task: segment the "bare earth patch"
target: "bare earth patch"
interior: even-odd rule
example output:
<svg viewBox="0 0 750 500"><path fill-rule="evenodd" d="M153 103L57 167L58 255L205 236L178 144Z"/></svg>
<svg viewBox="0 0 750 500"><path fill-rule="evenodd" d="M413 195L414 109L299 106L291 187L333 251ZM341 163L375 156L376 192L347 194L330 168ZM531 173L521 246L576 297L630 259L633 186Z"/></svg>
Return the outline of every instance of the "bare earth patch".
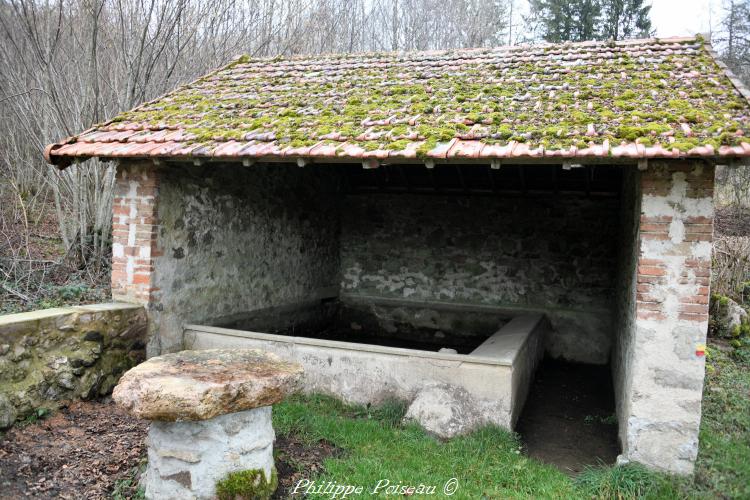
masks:
<svg viewBox="0 0 750 500"><path fill-rule="evenodd" d="M134 418L110 402L73 402L48 418L26 426L13 428L0 438L0 500L22 498L98 499L110 498L116 482L132 478L134 469L138 467L146 457L145 440L149 422ZM274 447L280 487L273 498L289 498L289 492L300 479L318 476L324 472L323 462L325 458L340 455L340 449L323 440L310 446L295 436L277 436ZM125 497L135 496L137 483L119 493Z"/></svg>
<svg viewBox="0 0 750 500"><path fill-rule="evenodd" d="M24 496L36 498L92 499L109 498L116 482L129 476L133 468L138 466L146 451L145 438L148 426L147 422L129 416L110 402L73 402L47 419L24 427L15 427L0 438L0 498L16 498Z"/></svg>
<svg viewBox="0 0 750 500"><path fill-rule="evenodd" d="M340 456L342 450L329 442L322 440L311 446L305 443L295 435L288 436L277 436L274 446L275 464L278 473L279 485L273 499L279 499L292 498L291 493L300 480L314 478L326 472L322 462L327 458ZM293 497L300 497L304 495L297 494Z"/></svg>
<svg viewBox="0 0 750 500"><path fill-rule="evenodd" d="M537 371L532 388L516 429L522 437L528 455L541 461L555 466L562 472L574 477L588 466L614 465L619 449L612 383L608 366L602 366L568 363L552 360L545 360Z"/></svg>

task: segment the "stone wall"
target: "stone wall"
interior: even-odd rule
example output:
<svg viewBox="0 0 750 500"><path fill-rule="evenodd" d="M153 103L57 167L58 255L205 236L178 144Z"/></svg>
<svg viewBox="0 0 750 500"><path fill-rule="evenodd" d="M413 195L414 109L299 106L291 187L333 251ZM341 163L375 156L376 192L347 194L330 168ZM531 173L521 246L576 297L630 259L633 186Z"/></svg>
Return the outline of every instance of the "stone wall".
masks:
<svg viewBox="0 0 750 500"><path fill-rule="evenodd" d="M225 166L213 164L205 167L181 165L158 169L152 164L131 163L118 167L118 197L116 201L115 218L127 218L128 229L115 234L115 257L134 262L134 273L113 273L113 294L117 299L132 300L147 305L152 322L150 353L168 352L182 349L182 325L191 322L216 323L251 310L306 300L332 288L334 295L338 286L339 213L336 177L323 167L300 167L280 164L244 168L235 164ZM159 203L153 197L152 185L156 188Z"/></svg>
<svg viewBox="0 0 750 500"><path fill-rule="evenodd" d="M102 304L44 310L0 316L0 429L9 426L40 408L53 409L63 400L94 398L108 394L117 382L121 374L144 359L147 328L146 314L143 308L127 304Z"/></svg>
<svg viewBox="0 0 750 500"><path fill-rule="evenodd" d="M625 252L629 264L620 275L626 291L621 299L619 339L615 353L615 377L618 394L618 418L624 458L637 461L653 467L679 473L691 473L697 453L705 359L703 353L707 332L713 210L713 167L699 163L662 163L652 162L646 171L638 175L631 188L631 195L640 200L640 218L637 231L628 231L636 252Z"/></svg>
<svg viewBox="0 0 750 500"><path fill-rule="evenodd" d="M633 364L636 321L635 310L637 279L636 269L639 255L638 235L640 223L641 183L640 171L633 169L628 169L624 172L621 198L620 231L619 239L621 243L617 262L617 302L615 328L615 340L612 356L612 372L619 429L619 438L622 449L626 440L627 416L630 412L630 388L632 383L630 368Z"/></svg>
<svg viewBox="0 0 750 500"><path fill-rule="evenodd" d="M348 195L343 205L341 242L342 293L359 297L382 297L424 301L490 305L546 313L555 331L547 339L547 352L553 356L583 362L604 363L608 361L612 339L613 275L617 252L618 202L617 198L597 198L558 196L513 198L441 195Z"/></svg>
<svg viewBox="0 0 750 500"><path fill-rule="evenodd" d="M340 195L338 187L341 170L331 166L256 165L246 169L235 164L206 166L178 165L159 167L147 162L119 165L114 213L113 298L143 304L150 311L150 354L181 349L181 325L192 322L216 324L255 309L287 304L341 292L350 296L493 306L548 314L554 331L546 343L549 354L581 362L606 363L612 346L613 266L615 262L618 200L550 195L521 198L403 195Z"/></svg>

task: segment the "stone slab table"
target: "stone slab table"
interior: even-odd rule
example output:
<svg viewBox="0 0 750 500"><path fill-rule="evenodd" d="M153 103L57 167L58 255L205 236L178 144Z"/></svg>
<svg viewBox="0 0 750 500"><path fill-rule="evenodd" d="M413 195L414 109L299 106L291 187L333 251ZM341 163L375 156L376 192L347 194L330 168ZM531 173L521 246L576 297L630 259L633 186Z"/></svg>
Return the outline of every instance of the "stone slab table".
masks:
<svg viewBox="0 0 750 500"><path fill-rule="evenodd" d="M136 417L151 420L148 437L148 467L143 480L146 497L150 499L199 499L216 497L216 484L233 472L246 471L262 471L267 481L274 481L273 448L274 433L271 418L271 405L280 401L288 394L297 390L303 370L298 364L283 361L276 355L253 349L210 349L198 351L184 351L152 358L125 373L112 394L115 402Z"/></svg>

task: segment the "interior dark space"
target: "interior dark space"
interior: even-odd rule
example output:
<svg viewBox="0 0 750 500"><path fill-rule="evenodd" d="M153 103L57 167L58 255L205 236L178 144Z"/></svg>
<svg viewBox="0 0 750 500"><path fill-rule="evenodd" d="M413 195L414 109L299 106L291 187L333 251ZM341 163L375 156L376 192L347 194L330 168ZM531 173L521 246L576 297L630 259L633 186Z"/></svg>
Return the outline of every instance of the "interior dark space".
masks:
<svg viewBox="0 0 750 500"><path fill-rule="evenodd" d="M565 473L573 475L581 472L587 466L614 463L620 451L617 435L614 394L610 366L574 363L545 358L538 368L527 400L515 430L520 434L526 451L529 456L554 465Z"/></svg>

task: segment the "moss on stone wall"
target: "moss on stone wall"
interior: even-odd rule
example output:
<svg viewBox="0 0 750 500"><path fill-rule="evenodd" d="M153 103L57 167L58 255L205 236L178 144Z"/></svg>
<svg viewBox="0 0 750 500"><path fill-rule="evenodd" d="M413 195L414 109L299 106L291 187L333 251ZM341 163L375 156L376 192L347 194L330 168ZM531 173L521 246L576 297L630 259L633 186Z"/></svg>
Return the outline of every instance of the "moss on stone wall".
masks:
<svg viewBox="0 0 750 500"><path fill-rule="evenodd" d="M219 500L266 500L271 498L272 494L276 491L278 484L277 472L274 467L271 473L271 477L267 478L265 472L257 469L242 471L231 473L224 479L218 482L216 486L216 494Z"/></svg>
<svg viewBox="0 0 750 500"><path fill-rule="evenodd" d="M122 373L144 359L147 322L145 311L140 307L123 304L63 308L0 316L0 429L9 426L40 408L54 409L60 401L74 399L90 399L109 394Z"/></svg>

